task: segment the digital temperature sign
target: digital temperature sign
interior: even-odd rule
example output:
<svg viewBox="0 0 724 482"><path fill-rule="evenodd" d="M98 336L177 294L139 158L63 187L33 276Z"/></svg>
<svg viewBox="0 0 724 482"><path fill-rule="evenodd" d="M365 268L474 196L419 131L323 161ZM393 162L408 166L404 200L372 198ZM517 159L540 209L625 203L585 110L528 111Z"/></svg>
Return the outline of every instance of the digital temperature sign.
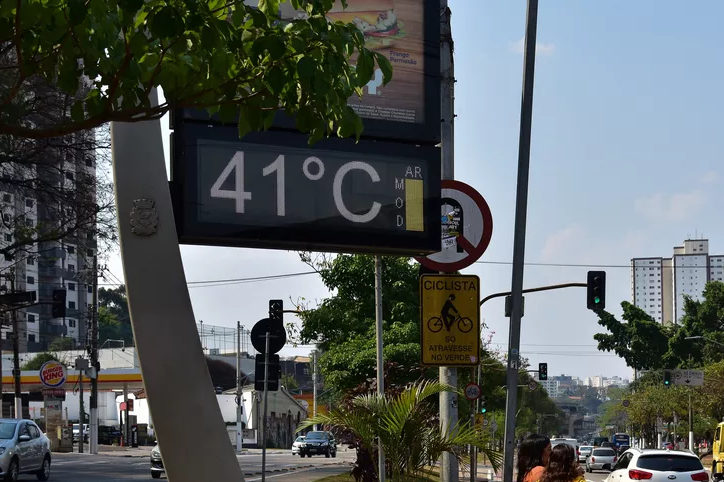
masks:
<svg viewBox="0 0 724 482"><path fill-rule="evenodd" d="M172 192L179 242L193 244L342 252L361 252L381 254L418 254L439 251L441 242L439 215L440 191L440 156L438 148L361 140L358 145L342 139L327 139L309 147L306 134L276 131L249 134L239 141L236 128L184 123L173 132Z"/></svg>

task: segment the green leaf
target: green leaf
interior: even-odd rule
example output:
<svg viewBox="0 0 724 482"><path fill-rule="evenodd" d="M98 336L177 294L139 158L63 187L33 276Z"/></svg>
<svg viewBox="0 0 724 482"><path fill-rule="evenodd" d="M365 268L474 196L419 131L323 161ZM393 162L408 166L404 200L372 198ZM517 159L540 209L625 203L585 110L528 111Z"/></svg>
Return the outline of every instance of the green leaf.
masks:
<svg viewBox="0 0 724 482"><path fill-rule="evenodd" d="M245 135L252 131L251 125L249 123L248 117L244 115L240 115L238 122L238 134L240 139L244 139ZM243 110L243 106L240 109L241 112Z"/></svg>
<svg viewBox="0 0 724 482"><path fill-rule="evenodd" d="M299 130L306 133L311 132L314 126L315 121L315 117L312 109L307 106L303 106L298 110L296 118L296 125Z"/></svg>
<svg viewBox="0 0 724 482"><path fill-rule="evenodd" d="M144 0L118 0L118 4L123 11L134 14L140 10L144 3Z"/></svg>
<svg viewBox="0 0 724 482"><path fill-rule="evenodd" d="M386 56L378 52L374 53L378 66L382 72L383 76L383 85L385 85L391 81L393 76L393 69L391 64L389 60Z"/></svg>
<svg viewBox="0 0 724 482"><path fill-rule="evenodd" d="M303 86L309 86L313 77L316 73L317 67L316 62L312 58L304 56L300 59L297 64L297 72L300 80Z"/></svg>
<svg viewBox="0 0 724 482"><path fill-rule="evenodd" d="M268 50L272 60L277 60L281 58L286 54L287 50L287 45L285 41L281 36L277 35L273 35L266 38L266 49Z"/></svg>
<svg viewBox="0 0 724 482"><path fill-rule="evenodd" d="M68 18L70 26L73 27L80 25L85 19L87 14L87 10L85 6L85 2L82 0L68 0Z"/></svg>
<svg viewBox="0 0 724 482"><path fill-rule="evenodd" d="M176 12L171 6L165 6L155 13L151 21L150 30L153 35L162 38L169 38L174 36L177 32L176 23Z"/></svg>
<svg viewBox="0 0 724 482"><path fill-rule="evenodd" d="M274 67L265 75L264 80L268 83L269 87L271 93L275 95L279 95L287 84L287 78L285 72L279 67Z"/></svg>
<svg viewBox="0 0 724 482"><path fill-rule="evenodd" d="M366 49L360 51L357 61L356 68L357 80L357 84L360 88L369 83L373 76L374 72L374 62L373 57L370 51Z"/></svg>
<svg viewBox="0 0 724 482"><path fill-rule="evenodd" d="M71 113L71 119L75 122L82 122L85 118L84 106L82 101L75 101L71 107L70 115Z"/></svg>
<svg viewBox="0 0 724 482"><path fill-rule="evenodd" d="M279 13L279 0L259 0L258 9L266 15L273 17L278 17Z"/></svg>
<svg viewBox="0 0 724 482"><path fill-rule="evenodd" d="M234 104L223 104L219 106L218 115L222 123L229 123L234 121L239 113L239 107Z"/></svg>
<svg viewBox="0 0 724 482"><path fill-rule="evenodd" d="M201 45L203 49L210 50L215 49L217 44L218 39L217 32L211 26L207 26L201 29Z"/></svg>

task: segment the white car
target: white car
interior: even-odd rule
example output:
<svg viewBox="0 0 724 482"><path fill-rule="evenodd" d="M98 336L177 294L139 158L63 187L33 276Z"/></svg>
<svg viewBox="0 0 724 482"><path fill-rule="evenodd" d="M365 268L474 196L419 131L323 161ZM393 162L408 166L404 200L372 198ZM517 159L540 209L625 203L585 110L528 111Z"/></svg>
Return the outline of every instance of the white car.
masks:
<svg viewBox="0 0 724 482"><path fill-rule="evenodd" d="M586 471L590 473L596 470L606 470L611 471L618 459L616 452L613 448L603 447L597 447L592 450L586 460Z"/></svg>
<svg viewBox="0 0 724 482"><path fill-rule="evenodd" d="M299 454L300 448L302 444L303 444L305 440L305 436L299 436L293 443L292 445L291 452L292 455L296 455Z"/></svg>
<svg viewBox="0 0 724 482"><path fill-rule="evenodd" d="M579 452L578 459L579 463L584 462L585 462L588 457L591 453L593 451L594 447L590 445L583 445L579 447Z"/></svg>
<svg viewBox="0 0 724 482"><path fill-rule="evenodd" d="M709 476L698 457L691 452L654 449L643 449L632 448L623 453L604 482L630 482L634 481L667 482L705 482L709 481Z"/></svg>

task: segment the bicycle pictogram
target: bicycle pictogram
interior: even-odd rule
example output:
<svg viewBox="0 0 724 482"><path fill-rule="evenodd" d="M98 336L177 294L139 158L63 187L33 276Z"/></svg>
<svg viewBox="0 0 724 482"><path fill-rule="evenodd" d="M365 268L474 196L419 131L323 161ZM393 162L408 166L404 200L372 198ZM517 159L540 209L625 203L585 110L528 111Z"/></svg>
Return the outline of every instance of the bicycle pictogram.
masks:
<svg viewBox="0 0 724 482"><path fill-rule="evenodd" d="M451 294L445 302L441 311L441 317L433 317L428 320L427 325L430 332L435 333L439 333L444 327L449 333L452 327L456 324L459 331L463 333L467 333L471 331L473 327L473 323L471 319L461 315L453 303L455 300L455 295Z"/></svg>

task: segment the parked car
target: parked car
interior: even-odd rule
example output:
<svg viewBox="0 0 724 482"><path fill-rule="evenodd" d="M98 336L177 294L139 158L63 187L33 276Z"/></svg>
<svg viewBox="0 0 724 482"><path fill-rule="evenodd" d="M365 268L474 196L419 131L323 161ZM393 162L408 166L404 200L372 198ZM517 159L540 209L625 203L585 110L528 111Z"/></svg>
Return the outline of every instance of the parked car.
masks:
<svg viewBox="0 0 724 482"><path fill-rule="evenodd" d="M35 474L38 480L45 481L49 479L51 460L50 441L34 422L28 420L8 419L0 419L0 476L9 481L17 481L19 474Z"/></svg>
<svg viewBox="0 0 724 482"><path fill-rule="evenodd" d="M151 451L150 459L150 463L151 477L155 479L160 478L165 471L161 455L160 449L157 443Z"/></svg>
<svg viewBox="0 0 724 482"><path fill-rule="evenodd" d="M299 453L300 457L316 455L325 455L325 457L336 457L337 453L337 445L333 436L330 432L320 431L307 432L305 439L301 444Z"/></svg>
<svg viewBox="0 0 724 482"><path fill-rule="evenodd" d="M293 443L292 445L291 452L292 455L296 455L300 453L300 448L302 444L305 440L305 436L299 436Z"/></svg>
<svg viewBox="0 0 724 482"><path fill-rule="evenodd" d="M110 426L100 425L98 428L98 443L102 445L111 445L120 443L120 440L122 435L120 431L114 426Z"/></svg>
<svg viewBox="0 0 724 482"><path fill-rule="evenodd" d="M601 447L599 448L594 448L590 455L586 460L586 471L590 473L596 470L606 470L611 471L618 458L616 452L613 448L605 447Z"/></svg>
<svg viewBox="0 0 724 482"><path fill-rule="evenodd" d="M594 447L590 445L583 445L579 447L579 452L578 459L579 463L581 462L585 462L587 458L590 454L592 451Z"/></svg>
<svg viewBox="0 0 724 482"><path fill-rule="evenodd" d="M73 424L72 428L72 432L73 442L76 443L79 441L80 431L80 424ZM88 442L89 438L89 434L90 428L89 424L83 423L83 439L84 443Z"/></svg>
<svg viewBox="0 0 724 482"><path fill-rule="evenodd" d="M698 457L690 452L653 449L644 449L632 448L625 452L614 466L612 471L604 482L632 482L636 481L663 482L687 481L692 482L709 482L709 476Z"/></svg>

